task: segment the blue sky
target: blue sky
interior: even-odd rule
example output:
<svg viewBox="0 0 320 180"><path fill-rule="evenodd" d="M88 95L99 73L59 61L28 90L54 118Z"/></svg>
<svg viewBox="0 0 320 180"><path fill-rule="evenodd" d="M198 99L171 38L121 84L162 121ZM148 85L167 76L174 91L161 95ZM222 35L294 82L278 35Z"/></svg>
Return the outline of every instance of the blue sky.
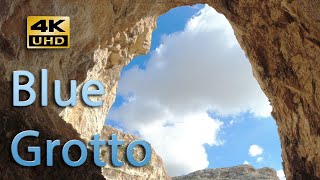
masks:
<svg viewBox="0 0 320 180"><path fill-rule="evenodd" d="M199 11L199 8L203 7L203 5L200 5L192 7L188 6L178 7L180 8L175 8L163 15L159 17L158 21L157 22L157 27L153 33L152 38L151 47L151 51L155 50L160 44L162 36L166 34L171 34L183 30L187 22L193 15ZM141 55L135 58L134 59L130 64L125 67L123 71L125 71L131 68L136 65L137 65L142 68L143 68L145 63L150 59L150 54L146 54L148 55Z"/></svg>
<svg viewBox="0 0 320 180"><path fill-rule="evenodd" d="M281 149L276 124L270 115L268 104L262 92L253 77L248 63L236 42L226 21L204 5L197 6L176 8L159 17L157 24L157 28L153 33L151 48L151 53L134 58L130 64L124 68L120 82L117 97L108 117L106 123L112 126L120 128L127 132L136 133L151 142L155 149L162 157L170 174L175 175L185 174L195 170L206 168L228 167L243 164L245 161L257 168L268 166L277 170L282 170ZM180 156L172 159L179 151L172 153L175 149L188 149L193 145L196 146ZM190 138L194 137L190 144L176 142L172 147L166 145L173 141L185 141L183 137ZM233 59L237 59L234 69L230 68L230 73L225 74L225 71L229 71L229 64ZM250 156L249 149L253 144L260 148L252 148ZM199 125L200 130L196 131L191 127ZM168 135L169 141L163 138L163 134ZM151 129L156 126L162 126L163 128ZM201 60L209 57L215 60ZM157 140L165 142L162 144L157 142ZM175 132L184 135L180 137ZM210 69L217 72L212 74ZM204 46L197 45L197 43L204 44ZM167 94L171 98L165 99ZM194 136L187 135L194 132ZM195 156L191 161L190 156ZM216 22L210 17L216 18ZM194 60L200 62L194 64ZM181 63L186 62L185 67ZM228 85L228 79L232 79ZM183 52L184 56L180 56Z"/></svg>
<svg viewBox="0 0 320 180"><path fill-rule="evenodd" d="M280 144L277 128L275 121L270 117L268 118L258 119L249 114L244 114L236 118L239 122L235 124L232 128L225 128L220 137L226 141L222 146L212 148L208 147L206 149L208 153L210 161L209 167L215 168L220 167L228 167L236 165L241 164L245 161L247 161L252 165L257 168L266 167L271 167L277 170L282 169L281 149ZM248 149L252 144L256 144L264 148L263 158L264 158L263 162L259 163L256 162L256 158L253 158L248 155ZM225 121L230 121L230 117L222 119Z"/></svg>

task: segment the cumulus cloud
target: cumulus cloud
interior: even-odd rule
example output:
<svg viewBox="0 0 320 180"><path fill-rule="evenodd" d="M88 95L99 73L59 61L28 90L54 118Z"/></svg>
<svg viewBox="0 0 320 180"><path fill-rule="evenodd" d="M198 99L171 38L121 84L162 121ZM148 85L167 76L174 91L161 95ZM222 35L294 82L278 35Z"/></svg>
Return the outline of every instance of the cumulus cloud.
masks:
<svg viewBox="0 0 320 180"><path fill-rule="evenodd" d="M277 172L277 176L278 176L280 180L286 180L285 174L283 170L278 170Z"/></svg>
<svg viewBox="0 0 320 180"><path fill-rule="evenodd" d="M251 164L247 161L244 161L243 163L244 165L248 165Z"/></svg>
<svg viewBox="0 0 320 180"><path fill-rule="evenodd" d="M170 175L180 175L208 167L207 155L203 145L207 144L212 146L221 144L218 134L223 124L220 120L210 117L207 112L213 112L220 116L238 115L245 112L249 112L256 116L265 117L270 115L271 107L266 97L253 77L251 67L242 50L236 40L229 22L212 8L206 6L187 23L184 31L168 35L163 37L161 45L153 52L144 69L134 67L124 73L119 83L118 94L127 101L119 107L110 111L108 119L117 120L129 131L138 132L142 137L150 142L162 158Z"/></svg>
<svg viewBox="0 0 320 180"><path fill-rule="evenodd" d="M251 145L249 149L249 153L248 154L252 157L256 157L262 154L263 152L263 148L259 147L261 146L255 145Z"/></svg>
<svg viewBox="0 0 320 180"><path fill-rule="evenodd" d="M143 128L139 131L141 135L151 142L152 145L163 160L170 175L179 175L188 173L197 170L205 168L210 164L207 159L207 155L203 146L204 144L213 145L219 145L220 142L217 139L217 133L221 127L222 123L209 117L207 113L200 113L196 114L189 114L185 116L180 116L174 117L170 122L175 124L162 125L155 123Z"/></svg>

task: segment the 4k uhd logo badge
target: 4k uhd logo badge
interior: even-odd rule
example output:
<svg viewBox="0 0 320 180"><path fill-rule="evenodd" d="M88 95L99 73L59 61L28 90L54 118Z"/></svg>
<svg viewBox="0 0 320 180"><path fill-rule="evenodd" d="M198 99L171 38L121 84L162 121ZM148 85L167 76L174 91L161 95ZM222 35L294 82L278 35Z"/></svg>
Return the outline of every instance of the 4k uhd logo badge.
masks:
<svg viewBox="0 0 320 180"><path fill-rule="evenodd" d="M70 18L65 16L28 16L27 19L27 48L32 49L36 49L57 48L70 48Z"/></svg>

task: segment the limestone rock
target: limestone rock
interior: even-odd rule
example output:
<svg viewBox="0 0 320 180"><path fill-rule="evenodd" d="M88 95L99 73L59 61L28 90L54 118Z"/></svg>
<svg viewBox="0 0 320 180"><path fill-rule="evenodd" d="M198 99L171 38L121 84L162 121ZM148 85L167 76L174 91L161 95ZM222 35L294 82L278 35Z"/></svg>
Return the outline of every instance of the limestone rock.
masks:
<svg viewBox="0 0 320 180"><path fill-rule="evenodd" d="M148 180L152 179L157 180L169 180L171 179L167 174L162 161L160 157L158 157L153 149L152 153L151 160L149 164L143 167L134 167L130 165L126 162L125 153L127 145L131 142L138 139L138 138L128 134L125 134L118 130L105 125L101 134L101 139L108 140L112 134L117 134L119 140L124 140L125 144L122 148L119 148L118 155L118 159L126 163L123 167L114 167L109 164L102 169L102 174L106 179L115 180L123 179L124 180ZM102 159L106 162L110 162L110 150L109 145L105 147L101 148L101 153ZM137 147L134 152L134 156L136 160L142 160L144 156L144 152L142 148Z"/></svg>
<svg viewBox="0 0 320 180"><path fill-rule="evenodd" d="M58 115L43 108L34 107L14 108L11 105L11 93L8 94L10 95L1 97L0 110L0 169L1 175L0 179L10 180L11 179L23 179L27 180L42 179L48 178L49 179L92 179L103 180L104 178L101 174L101 169L94 165L93 162L92 151L88 148L88 158L84 165L76 168L67 166L62 160L62 146L59 146L54 149L53 162L53 167L46 167L46 140L61 140L61 145L72 139L81 140L79 134L73 129L71 125L67 123L60 117ZM23 138L19 144L19 155L24 159L30 161L34 159L33 155L27 152L27 148L31 146L41 147L41 165L34 167L24 167L17 164L12 157L11 152L11 144L14 137L19 133L26 130L35 130L40 133L38 138L29 137ZM11 92L11 83L0 81L1 85L0 92L1 95ZM71 159L75 161L81 156L77 148L70 148L69 153Z"/></svg>
<svg viewBox="0 0 320 180"><path fill-rule="evenodd" d="M90 108L80 103L74 108L59 108L52 101L47 108L40 108L37 104L22 111L15 109L8 109L3 116L13 117L28 120L28 128L32 129L46 127L47 122L54 122L49 125L53 135L60 135L68 138L66 129L60 126L70 124L69 128L77 131L84 140L89 140L92 134L100 133L103 127L105 117L115 98L116 89L121 69L136 55L146 53L150 46L152 30L156 27L155 23L158 16L177 6L206 3L213 7L219 12L225 15L232 25L239 43L246 53L252 65L254 75L273 106L273 115L276 120L281 141L284 170L288 179L320 179L320 106L319 102L320 94L320 18L319 14L320 4L318 0L283 0L279 1L273 0L173 0L79 0L75 1L65 0L0 0L0 81L8 84L11 80L12 71L23 69L39 74L40 69L45 68L49 69L49 77L50 81L57 79L61 80L63 84L63 96L68 97L68 81L74 79L79 81L79 90L83 82L94 79L102 81L105 85L107 92L102 98L105 102L103 107L97 108ZM25 20L28 15L60 15L71 16L71 48L63 50L26 50ZM9 124L13 127L2 131L11 135L14 129L23 129L23 121L15 121L11 118L6 121L1 121L1 128ZM11 96L11 87L1 94L1 98ZM11 106L10 102L3 101L3 107ZM28 119L25 114L34 115ZM36 90L40 85L35 85Z"/></svg>
<svg viewBox="0 0 320 180"><path fill-rule="evenodd" d="M209 169L197 171L193 173L184 176L174 177L173 180L279 180L275 171L275 170L268 168L254 169L252 166L248 165L240 165L242 166L238 166L229 168L225 168Z"/></svg>

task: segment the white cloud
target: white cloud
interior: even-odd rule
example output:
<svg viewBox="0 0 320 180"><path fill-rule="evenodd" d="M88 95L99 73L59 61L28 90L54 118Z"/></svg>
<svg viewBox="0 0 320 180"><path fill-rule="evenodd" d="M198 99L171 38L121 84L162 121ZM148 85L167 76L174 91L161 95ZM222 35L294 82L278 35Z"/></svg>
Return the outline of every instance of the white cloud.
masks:
<svg viewBox="0 0 320 180"><path fill-rule="evenodd" d="M175 113L183 113L192 109L206 108L223 115L237 114L242 112L249 111L258 116L269 116L271 109L268 100L261 90L253 76L251 67L243 51L238 44L232 32L230 25L226 26L227 20L211 8L206 6L197 17L195 17L190 21L184 32L177 33L164 37L162 44L152 55L151 59L147 64L145 69L133 68L125 73L119 85L118 93L124 96L133 95L137 98L144 98L148 100L152 100L159 104L175 110ZM229 45L233 42L233 46Z"/></svg>
<svg viewBox="0 0 320 180"><path fill-rule="evenodd" d="M244 161L243 163L244 165L248 165L251 164L247 161Z"/></svg>
<svg viewBox="0 0 320 180"><path fill-rule="evenodd" d="M263 152L263 148L259 147L261 146L255 145L251 145L249 149L249 153L248 153L251 157L255 157L261 155Z"/></svg>
<svg viewBox="0 0 320 180"><path fill-rule="evenodd" d="M263 157L258 157L256 161L257 163L261 163L264 159Z"/></svg>
<svg viewBox="0 0 320 180"><path fill-rule="evenodd" d="M207 5L187 23L184 31L163 37L162 44L152 54L150 60L146 65L145 69L133 68L124 73L119 83L118 94L124 97L127 102L118 108L110 111L108 119L118 120L128 131L137 132L151 143L163 160L171 176L185 174L208 166L207 154L203 145L219 145L218 133L223 125L220 121L209 116L207 112L211 111L219 115L237 115L244 112L251 112L254 116L265 117L270 115L271 107L266 97L253 77L251 67L243 51L237 42L230 25L225 18Z"/></svg>
<svg viewBox="0 0 320 180"><path fill-rule="evenodd" d="M280 180L286 180L285 174L283 170L278 170L277 172L277 176L278 176Z"/></svg>
<svg viewBox="0 0 320 180"><path fill-rule="evenodd" d="M204 144L215 145L219 145L220 142L217 139L217 134L222 124L218 121L214 120L207 115L207 113L201 113L197 114L192 114L181 117L174 117L171 122L175 122L174 125L151 124L139 131L144 138L150 141L152 145L160 156L164 161L169 174L172 175L179 175L206 168L209 164L205 150L203 146Z"/></svg>

